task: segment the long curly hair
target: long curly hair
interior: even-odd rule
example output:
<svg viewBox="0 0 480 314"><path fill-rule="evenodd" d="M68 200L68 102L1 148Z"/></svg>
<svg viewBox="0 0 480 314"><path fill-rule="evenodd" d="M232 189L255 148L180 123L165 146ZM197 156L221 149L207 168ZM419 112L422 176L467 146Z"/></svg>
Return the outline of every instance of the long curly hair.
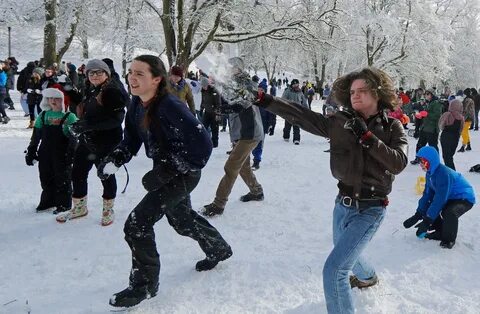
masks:
<svg viewBox="0 0 480 314"><path fill-rule="evenodd" d="M378 110L387 109L394 110L397 105L397 97L392 79L390 78L388 74L381 70L373 67L368 67L358 71L354 71L339 78L333 83L332 90L332 95L336 102L341 105L352 108L350 97L350 89L354 80L363 79L368 87L370 88L372 95L378 99Z"/></svg>
<svg viewBox="0 0 480 314"><path fill-rule="evenodd" d="M156 108L158 102L154 100L159 99L168 94L167 79L167 73L165 65L159 57L152 55L141 55L134 58L133 60L143 62L148 64L150 72L154 78L158 77L162 78L157 88L157 92L151 104L147 108L143 123L145 128L149 128L154 119Z"/></svg>

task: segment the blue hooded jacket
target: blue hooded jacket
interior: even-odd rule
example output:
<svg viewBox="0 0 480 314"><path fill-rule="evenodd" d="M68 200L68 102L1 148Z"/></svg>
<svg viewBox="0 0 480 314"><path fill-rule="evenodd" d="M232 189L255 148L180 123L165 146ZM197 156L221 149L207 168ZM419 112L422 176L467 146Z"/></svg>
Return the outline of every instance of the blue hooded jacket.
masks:
<svg viewBox="0 0 480 314"><path fill-rule="evenodd" d="M418 151L417 156L429 160L430 166L426 173L426 183L424 192L419 201L417 210L422 216L427 217L434 221L438 216L446 204L450 200L465 200L475 205L475 193L473 188L461 174L440 163L440 159L437 150L430 146L425 146Z"/></svg>

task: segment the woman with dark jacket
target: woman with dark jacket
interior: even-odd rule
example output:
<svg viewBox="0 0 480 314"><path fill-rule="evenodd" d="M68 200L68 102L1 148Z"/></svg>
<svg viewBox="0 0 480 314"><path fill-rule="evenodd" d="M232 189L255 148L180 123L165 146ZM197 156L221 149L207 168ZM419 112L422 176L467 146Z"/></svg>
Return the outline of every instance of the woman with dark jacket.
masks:
<svg viewBox="0 0 480 314"><path fill-rule="evenodd" d="M453 159L465 122L462 114L463 110L463 105L461 101L456 99L452 99L454 100L450 101L448 111L441 116L439 120L439 128L442 132L440 138L442 149L442 153L444 161L444 164L454 170L455 170L455 167Z"/></svg>
<svg viewBox="0 0 480 314"><path fill-rule="evenodd" d="M42 98L42 84L41 80L44 70L41 68L35 68L33 71L31 76L26 85L27 101L29 112L30 122L27 128L33 128L35 120L35 109L38 115L42 112L40 105Z"/></svg>
<svg viewBox="0 0 480 314"><path fill-rule="evenodd" d="M331 170L334 177L339 181L333 216L333 237L334 247L327 259L323 271L324 291L328 313L354 313L355 308L352 299L351 288L364 288L375 285L378 281L375 270L363 256L363 252L383 220L388 202L388 195L391 191L394 175L398 174L406 167L408 144L401 121L387 116L386 109L393 110L396 103L396 95L392 81L386 73L374 68L366 68L358 72L353 72L336 80L332 90L333 96L338 104L343 106L342 110L327 118L303 106L264 94L258 94L258 105L280 116L297 125L304 130L323 137L330 138L331 154ZM354 275L349 277L351 270Z"/></svg>
<svg viewBox="0 0 480 314"><path fill-rule="evenodd" d="M87 202L88 187L87 182L89 172L94 165L98 167L103 158L113 151L122 139L122 124L125 114L125 108L129 100L115 83L110 80L110 68L101 60L94 59L87 62L86 73L92 86L86 93L85 99L77 108L77 115L80 120L71 127L71 133L80 140L75 155L72 173L73 191L72 199L74 207L68 212L57 216L56 221L63 222L88 215ZM113 223L114 217L113 207L117 189L115 176L113 175L102 181L103 187L103 206L101 224L107 226Z"/></svg>
<svg viewBox="0 0 480 314"><path fill-rule="evenodd" d="M142 183L147 192L145 196L129 215L124 226L125 239L132 250L132 267L129 280L129 287L110 298L110 305L117 307L130 307L157 294L159 283L160 260L155 241L154 224L164 216L177 233L195 239L207 256L196 264L196 271L204 271L214 268L219 262L232 256L232 250L216 229L191 208L190 194L198 184L201 176L201 169L206 165L212 150L212 144L208 132L189 110L182 101L167 92L167 74L164 64L157 56L142 55L135 58L130 67L128 77L133 98L128 110L125 123L124 138L120 144L105 160L98 172L99 177L104 180L110 177L113 172L136 155L143 143L147 157L153 159L153 168L144 175Z"/></svg>

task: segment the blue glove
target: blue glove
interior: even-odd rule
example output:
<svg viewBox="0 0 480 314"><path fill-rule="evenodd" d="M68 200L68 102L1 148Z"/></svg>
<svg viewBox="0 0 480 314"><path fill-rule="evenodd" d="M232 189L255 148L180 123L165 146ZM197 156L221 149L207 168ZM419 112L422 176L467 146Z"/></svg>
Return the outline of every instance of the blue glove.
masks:
<svg viewBox="0 0 480 314"><path fill-rule="evenodd" d="M430 218L426 217L425 217L422 222L421 222L414 227L419 229L416 232L417 237L421 239L425 238L426 235L429 228L432 224L433 222Z"/></svg>

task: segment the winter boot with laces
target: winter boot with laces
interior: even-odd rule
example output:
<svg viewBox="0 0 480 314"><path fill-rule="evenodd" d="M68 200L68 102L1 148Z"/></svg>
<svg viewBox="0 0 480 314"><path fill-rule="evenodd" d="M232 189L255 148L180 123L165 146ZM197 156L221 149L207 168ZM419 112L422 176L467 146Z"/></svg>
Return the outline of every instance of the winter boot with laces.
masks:
<svg viewBox="0 0 480 314"><path fill-rule="evenodd" d="M136 287L130 286L122 291L115 294L110 298L109 303L111 306L118 307L131 307L136 305L143 301L143 300L148 299L153 297L157 295L159 285L157 281L157 283L146 286Z"/></svg>
<svg viewBox="0 0 480 314"><path fill-rule="evenodd" d="M114 199L110 199L110 200L105 199L104 198L103 203L102 219L101 224L103 226L107 226L112 224L114 220L114 210L113 212Z"/></svg>
<svg viewBox="0 0 480 314"><path fill-rule="evenodd" d="M262 193L258 194L254 194L250 192L240 197L240 201L244 202L255 201L263 201L264 199L264 194Z"/></svg>
<svg viewBox="0 0 480 314"><path fill-rule="evenodd" d="M201 213L202 215L212 217L216 215L220 215L223 213L224 209L224 208L219 207L213 203L210 204L206 205L205 205L202 210Z"/></svg>
<svg viewBox="0 0 480 314"><path fill-rule="evenodd" d="M82 198L72 198L73 206L74 207L67 212L62 214L61 214L56 217L57 222L63 223L69 220L79 218L87 215L88 214L87 203L87 196L86 196Z"/></svg>
<svg viewBox="0 0 480 314"><path fill-rule="evenodd" d="M227 259L233 255L233 254L232 250L230 246L228 246L220 252L217 253L211 256L207 256L206 258L202 260L197 262L196 266L196 270L200 272L201 271L205 271L213 269L220 261L223 261Z"/></svg>
<svg viewBox="0 0 480 314"><path fill-rule="evenodd" d="M361 280L357 278L357 277L353 275L354 276L350 276L350 285L352 289L356 287L356 288L361 289L367 288L375 285L378 284L379 281L377 276L375 275L369 279L365 280Z"/></svg>

